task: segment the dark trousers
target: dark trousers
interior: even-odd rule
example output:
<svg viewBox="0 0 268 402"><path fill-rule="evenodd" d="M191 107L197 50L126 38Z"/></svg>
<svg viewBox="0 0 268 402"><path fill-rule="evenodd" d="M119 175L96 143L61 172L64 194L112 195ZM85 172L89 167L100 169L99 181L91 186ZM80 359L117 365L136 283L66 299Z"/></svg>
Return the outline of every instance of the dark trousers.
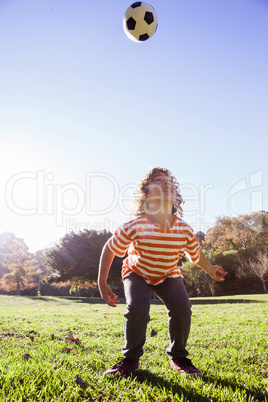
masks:
<svg viewBox="0 0 268 402"><path fill-rule="evenodd" d="M143 354L143 347L146 340L146 331L147 325L150 320L149 312L150 308L151 292L152 290L164 303L166 307L168 315L168 324L170 345L167 350L167 352L171 358L185 357L189 354L186 349L186 345L190 330L191 320L191 305L182 278L168 278L162 283L156 286L147 284L144 279L135 273L131 273L123 280L127 307L124 315L125 319L124 328L125 340L125 344L122 350L123 356L137 362Z"/></svg>

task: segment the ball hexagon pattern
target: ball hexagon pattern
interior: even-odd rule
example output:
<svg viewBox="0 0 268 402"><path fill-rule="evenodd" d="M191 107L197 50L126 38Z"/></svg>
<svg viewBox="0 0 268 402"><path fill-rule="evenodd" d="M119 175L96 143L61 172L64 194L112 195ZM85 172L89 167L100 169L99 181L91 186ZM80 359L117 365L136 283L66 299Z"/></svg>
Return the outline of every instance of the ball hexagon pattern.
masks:
<svg viewBox="0 0 268 402"><path fill-rule="evenodd" d="M123 22L123 27L126 34L130 39L136 42L143 42L147 40L153 36L156 30L158 25L158 21L156 13L153 7L149 4L145 2L135 2L127 9L124 15Z"/></svg>

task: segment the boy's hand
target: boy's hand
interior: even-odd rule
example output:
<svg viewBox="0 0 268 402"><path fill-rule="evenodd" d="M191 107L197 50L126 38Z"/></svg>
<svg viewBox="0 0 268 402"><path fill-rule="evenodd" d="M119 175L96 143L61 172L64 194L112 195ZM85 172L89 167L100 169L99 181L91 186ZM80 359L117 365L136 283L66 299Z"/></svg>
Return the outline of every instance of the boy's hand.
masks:
<svg viewBox="0 0 268 402"><path fill-rule="evenodd" d="M113 293L110 287L106 283L104 284L99 284L99 288L101 295L102 299L110 306L115 308L120 301L118 300L118 296Z"/></svg>
<svg viewBox="0 0 268 402"><path fill-rule="evenodd" d="M207 273L215 280L219 282L223 282L225 279L223 278L227 275L227 271L226 273L221 266L215 265L216 266L211 265L209 261L206 258L202 250L200 250L199 255L199 260L197 264Z"/></svg>
<svg viewBox="0 0 268 402"><path fill-rule="evenodd" d="M224 277L228 274L223 268L217 265L213 266L212 265L212 270L210 274L210 276L214 279L219 282L223 282L225 279Z"/></svg>

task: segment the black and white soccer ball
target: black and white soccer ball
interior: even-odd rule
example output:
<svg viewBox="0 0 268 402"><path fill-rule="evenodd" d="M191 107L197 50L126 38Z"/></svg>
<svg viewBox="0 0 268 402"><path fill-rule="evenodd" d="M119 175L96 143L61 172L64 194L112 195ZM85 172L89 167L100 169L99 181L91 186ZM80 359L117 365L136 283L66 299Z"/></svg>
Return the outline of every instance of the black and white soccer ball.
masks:
<svg viewBox="0 0 268 402"><path fill-rule="evenodd" d="M132 40L136 42L143 42L147 40L153 36L157 28L158 24L157 16L155 11L153 7L149 4L145 2L135 2L127 9L124 15L123 22L124 31L128 37Z"/></svg>

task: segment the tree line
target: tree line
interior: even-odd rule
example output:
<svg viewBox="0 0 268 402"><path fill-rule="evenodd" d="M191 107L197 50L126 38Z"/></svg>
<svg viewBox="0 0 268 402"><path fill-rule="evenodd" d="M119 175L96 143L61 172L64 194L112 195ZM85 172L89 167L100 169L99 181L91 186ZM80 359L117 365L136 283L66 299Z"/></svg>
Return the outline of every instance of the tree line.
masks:
<svg viewBox="0 0 268 402"><path fill-rule="evenodd" d="M4 294L31 295L67 295L99 297L97 285L98 266L102 247L112 234L106 231L85 230L78 233L71 232L65 235L55 247L31 254L23 239L16 237L14 233L7 232L0 234L0 293ZM179 261L184 277L185 285L190 296L209 296L267 292L268 272L268 212L260 211L247 215L242 215L234 218L226 217L218 217L214 225L206 234L197 231L196 235L203 251L211 263L221 265L228 273L225 283L218 284L201 269L187 260L185 256ZM122 258L115 257L109 275L109 282L120 297L124 297L121 275Z"/></svg>

